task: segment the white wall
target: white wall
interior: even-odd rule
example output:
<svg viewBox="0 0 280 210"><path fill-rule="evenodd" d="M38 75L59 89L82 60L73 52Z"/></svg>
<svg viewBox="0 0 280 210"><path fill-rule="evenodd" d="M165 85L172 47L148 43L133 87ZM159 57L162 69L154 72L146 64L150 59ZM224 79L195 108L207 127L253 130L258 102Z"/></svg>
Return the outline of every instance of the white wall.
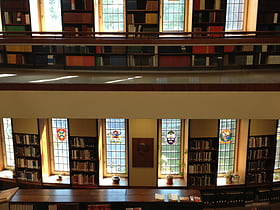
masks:
<svg viewBox="0 0 280 210"><path fill-rule="evenodd" d="M116 117L142 119L172 118L199 119L234 118L243 119L280 119L280 92L235 92L231 91L227 92L156 92L153 91L145 92L122 91L124 92L110 91L100 91L96 92L92 91L0 91L0 96L1 100L0 107L0 117L27 118L46 118L55 117L88 118L97 119L95 118Z"/></svg>

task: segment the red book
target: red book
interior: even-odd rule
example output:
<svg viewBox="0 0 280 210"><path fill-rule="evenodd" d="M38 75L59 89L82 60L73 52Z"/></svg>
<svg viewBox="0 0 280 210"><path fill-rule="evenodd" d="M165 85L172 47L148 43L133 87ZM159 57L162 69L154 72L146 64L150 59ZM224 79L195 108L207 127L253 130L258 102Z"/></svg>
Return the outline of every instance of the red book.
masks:
<svg viewBox="0 0 280 210"><path fill-rule="evenodd" d="M232 46L228 45L230 46L226 45L224 47L224 52L233 52L234 46Z"/></svg>
<svg viewBox="0 0 280 210"><path fill-rule="evenodd" d="M224 27L222 26L209 26L208 29L209 32L223 32L224 31ZM214 37L221 37L224 35L222 34L212 34L209 36Z"/></svg>
<svg viewBox="0 0 280 210"><path fill-rule="evenodd" d="M207 46L193 46L192 49L192 53L195 54L207 54L208 51Z"/></svg>
<svg viewBox="0 0 280 210"><path fill-rule="evenodd" d="M210 54L216 53L215 52L215 46L208 46L208 48L207 52Z"/></svg>
<svg viewBox="0 0 280 210"><path fill-rule="evenodd" d="M185 67L190 66L190 56L160 56L159 65L161 67Z"/></svg>
<svg viewBox="0 0 280 210"><path fill-rule="evenodd" d="M200 10L200 0L194 0L194 10Z"/></svg>

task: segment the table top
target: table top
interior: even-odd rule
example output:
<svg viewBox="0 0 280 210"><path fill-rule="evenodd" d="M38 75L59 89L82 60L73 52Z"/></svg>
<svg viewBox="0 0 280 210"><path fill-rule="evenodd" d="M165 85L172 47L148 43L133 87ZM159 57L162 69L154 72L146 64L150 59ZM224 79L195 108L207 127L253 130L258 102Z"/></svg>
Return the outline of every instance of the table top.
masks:
<svg viewBox="0 0 280 210"><path fill-rule="evenodd" d="M200 197L200 192L197 190L173 189L149 189L151 188L144 189L139 189L19 189L15 194L10 201L12 203L71 203L75 202L80 203L104 203L123 202L127 203L146 202L169 202L168 197L169 194L176 194L179 198L177 202L182 202L179 197ZM155 194L160 194L164 196L164 200L158 200L155 198ZM194 202L191 199L190 202Z"/></svg>

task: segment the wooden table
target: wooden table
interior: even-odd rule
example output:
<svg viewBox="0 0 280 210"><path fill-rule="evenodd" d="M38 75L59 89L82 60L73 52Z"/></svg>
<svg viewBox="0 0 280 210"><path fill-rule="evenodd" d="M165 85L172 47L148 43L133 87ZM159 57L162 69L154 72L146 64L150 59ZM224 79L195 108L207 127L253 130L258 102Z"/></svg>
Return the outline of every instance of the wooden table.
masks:
<svg viewBox="0 0 280 210"><path fill-rule="evenodd" d="M179 200L175 202L170 202L168 199L168 194L176 194L180 197L195 196L200 197L200 192L197 190L171 189L149 189L151 188L144 189L139 189L22 189L18 190L11 200L10 199L10 204L40 204L44 203L46 205L52 204L67 203L76 203L83 207L82 209L86 209L85 205L92 204L111 204L112 209L124 209L128 207L135 206L141 206L145 209L170 209L174 207L179 208L197 209L201 209L202 203L200 202L195 202L191 201L187 202L183 202ZM156 193L164 195L164 200L159 201L154 198ZM122 206L122 208L118 207Z"/></svg>

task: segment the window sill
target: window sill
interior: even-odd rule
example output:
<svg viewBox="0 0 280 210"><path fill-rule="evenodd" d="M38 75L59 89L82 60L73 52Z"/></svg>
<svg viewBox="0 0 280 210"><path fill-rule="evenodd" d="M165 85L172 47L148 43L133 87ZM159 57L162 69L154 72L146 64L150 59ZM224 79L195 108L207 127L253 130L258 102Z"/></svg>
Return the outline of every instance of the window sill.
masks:
<svg viewBox="0 0 280 210"><path fill-rule="evenodd" d="M166 178L161 178L159 179L158 180L158 187L176 187L185 186L185 187L187 186L185 180L182 178L173 178L173 183L172 185L168 185L166 182Z"/></svg>
<svg viewBox="0 0 280 210"><path fill-rule="evenodd" d="M224 177L218 177L217 180L217 186L226 186L239 185L246 184L241 182L236 182L229 184L226 183L226 178Z"/></svg>
<svg viewBox="0 0 280 210"><path fill-rule="evenodd" d="M0 178L10 179L14 179L13 175L13 171L11 170L2 170L4 171L0 171Z"/></svg>
<svg viewBox="0 0 280 210"><path fill-rule="evenodd" d="M63 178L60 180L56 180L58 179L58 175L53 175L49 176L43 177L43 183L58 184L70 184L70 176L60 176Z"/></svg>
<svg viewBox="0 0 280 210"><path fill-rule="evenodd" d="M108 177L104 178L101 178L99 181L99 185L102 186L116 186L116 187L120 186L121 187L128 186L128 179L125 177L121 177L120 180L119 184L113 184L112 182L112 178L110 177L106 178Z"/></svg>

